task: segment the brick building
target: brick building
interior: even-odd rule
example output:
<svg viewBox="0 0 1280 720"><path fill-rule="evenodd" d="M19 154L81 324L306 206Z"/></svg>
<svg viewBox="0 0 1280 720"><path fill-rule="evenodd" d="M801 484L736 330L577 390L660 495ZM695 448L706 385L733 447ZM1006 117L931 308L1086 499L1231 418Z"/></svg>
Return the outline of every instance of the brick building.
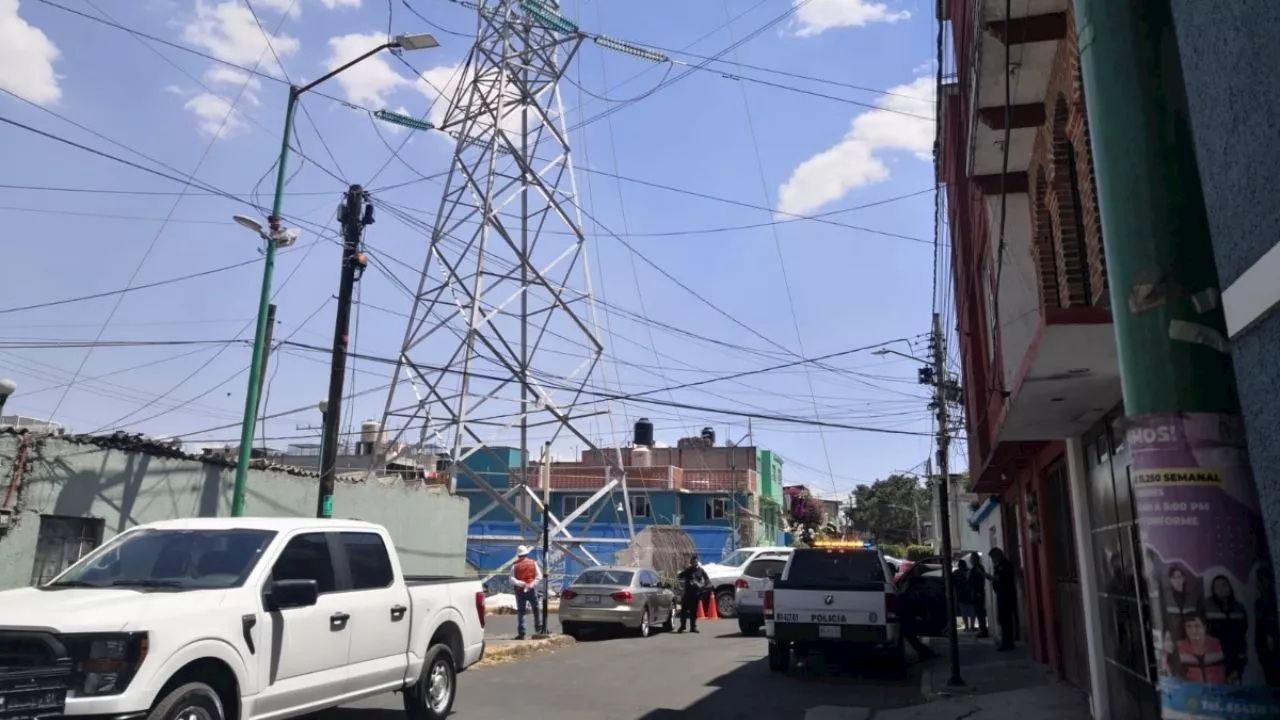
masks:
<svg viewBox="0 0 1280 720"><path fill-rule="evenodd" d="M1136 538L1127 448L1112 423L1124 413L1084 94L1079 69L1075 18L1070 0L952 0L938 5L954 41L956 78L942 88L940 176L945 185L952 239L957 323L962 363L972 491L1000 503L1002 546L1019 569L1020 639L1065 679L1091 694L1094 718L1158 719L1156 668L1142 582L1146 569Z"/></svg>

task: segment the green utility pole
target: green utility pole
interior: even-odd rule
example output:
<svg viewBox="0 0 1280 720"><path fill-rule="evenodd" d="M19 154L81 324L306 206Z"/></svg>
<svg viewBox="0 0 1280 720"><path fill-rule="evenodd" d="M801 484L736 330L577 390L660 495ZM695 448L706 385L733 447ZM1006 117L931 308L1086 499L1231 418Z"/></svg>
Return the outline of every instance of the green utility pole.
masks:
<svg viewBox="0 0 1280 720"><path fill-rule="evenodd" d="M272 280L277 249L293 243L298 233L285 230L282 226L282 207L287 175L287 162L290 152L294 121L299 100L303 94L366 59L386 49L415 50L438 47L438 42L429 34L399 35L390 42L378 46L303 86L290 86L285 115L285 125L277 167L277 174L271 215L268 219L269 230L257 229L265 243L265 258L255 334L233 493L231 513L233 517L243 516L245 508L245 495L262 380L262 362L266 349L266 335L272 288Z"/></svg>
<svg viewBox="0 0 1280 720"><path fill-rule="evenodd" d="M1199 681L1173 676L1161 677L1160 692L1164 717L1211 717L1221 719L1280 717L1280 693L1265 685L1265 666L1276 662L1250 643L1235 643L1225 627L1206 619L1236 610L1229 597L1248 608L1269 589L1256 579L1271 567L1244 435L1210 235L1187 113L1184 84L1168 0L1075 0L1079 44L1125 405L1135 513L1142 543L1133 556L1154 590L1146 600L1157 631L1185 653L1203 656L1210 643L1227 658ZM1172 590L1205 598L1205 615L1168 617L1160 600ZM1171 576L1182 577L1183 587L1175 587Z"/></svg>

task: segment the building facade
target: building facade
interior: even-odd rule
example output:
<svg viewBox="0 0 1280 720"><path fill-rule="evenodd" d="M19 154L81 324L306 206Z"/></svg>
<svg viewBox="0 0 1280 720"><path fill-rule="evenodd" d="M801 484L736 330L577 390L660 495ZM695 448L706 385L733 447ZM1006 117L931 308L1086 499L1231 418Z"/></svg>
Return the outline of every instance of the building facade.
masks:
<svg viewBox="0 0 1280 720"><path fill-rule="evenodd" d="M1001 547L1019 569L1019 639L1029 644L1036 658L1091 695L1094 717L1154 720L1159 717L1158 664L1146 602L1146 576L1174 566L1152 567L1137 538L1127 448L1113 421L1124 414L1103 242L1073 6L1070 0L1007 4L1001 0L943 2L955 50L956 79L942 88L940 175L945 184L953 245L953 265L972 492L992 499L984 514L961 512L954 517L978 519L984 547Z"/></svg>
<svg viewBox="0 0 1280 720"><path fill-rule="evenodd" d="M0 494L0 590L47 581L108 539L138 524L187 517L211 517L229 515L235 471L233 461L187 454L172 446L127 436L68 436L0 428L0 475L5 489ZM448 494L446 487L419 484L338 481L335 496L336 515L379 523L387 527L397 547L405 573L429 575L462 575L465 571L467 503ZM250 468L247 484L246 512L256 516L293 516L313 514L319 490L316 474L279 466Z"/></svg>
<svg viewBox="0 0 1280 720"><path fill-rule="evenodd" d="M627 502L636 534L649 526L677 526L688 534L704 562L716 562L735 547L778 544L779 527L766 521L761 511L763 494L760 458L769 458L771 478L780 478L781 461L774 453L753 447L683 443L677 447L629 447L613 450L585 450L578 461L550 463L549 485L551 521L569 517L606 485L610 477L606 455L620 454L627 481L626 496L619 488L567 524L570 534L582 541L579 546L602 562L613 562L616 553L626 547L628 535ZM530 462L527 480L523 477L521 452L518 448L493 447L468 455L457 477L457 493L470 501L468 563L485 574L499 568L512 557L515 542L540 542L540 535L525 527L471 478L477 474L500 494L524 484L527 490L513 492L512 503L524 514L539 521L543 478L538 462ZM581 563L552 550L553 582L581 571ZM769 487L768 493L780 495L782 489Z"/></svg>
<svg viewBox="0 0 1280 720"><path fill-rule="evenodd" d="M1280 139L1269 120L1280 113L1280 88L1274 81L1255 82L1251 72L1238 73L1238 67L1275 67L1280 61L1280 16L1270 0L1236 0L1207 7L1187 0L1173 0L1171 4L1186 91L1189 117L1217 269L1253 469L1272 559L1280 558L1280 486L1274 469L1280 466L1280 405L1273 401L1280 393L1280 292L1280 238L1274 230L1280 226L1280 203L1255 200L1273 195L1280 184Z"/></svg>

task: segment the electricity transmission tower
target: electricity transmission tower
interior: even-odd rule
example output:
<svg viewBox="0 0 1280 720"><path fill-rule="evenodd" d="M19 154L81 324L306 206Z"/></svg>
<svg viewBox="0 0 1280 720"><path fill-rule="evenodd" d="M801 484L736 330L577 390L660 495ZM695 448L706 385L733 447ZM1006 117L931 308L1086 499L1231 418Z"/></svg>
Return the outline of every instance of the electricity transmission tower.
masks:
<svg viewBox="0 0 1280 720"><path fill-rule="evenodd" d="M462 474L492 498L486 509L473 510L472 523L499 507L505 508L536 538L543 530L524 508L542 505L539 496L529 486L528 463L520 463L505 479L475 472L463 462L480 454L498 455L491 447L517 445L528 459L531 430L552 441L568 435L595 451L600 448L578 425L593 416L613 427L609 407L589 387L604 354L597 323L559 83L585 37L551 0L487 0L475 4L479 31L439 129L457 140L452 161L384 412L391 446L442 444L441 454L450 458L450 489ZM583 564L599 564L567 530L568 524L622 489L629 535L634 536L632 509L617 443L604 456L605 485L565 518L551 516L551 543ZM471 537L486 542L525 542L524 535Z"/></svg>

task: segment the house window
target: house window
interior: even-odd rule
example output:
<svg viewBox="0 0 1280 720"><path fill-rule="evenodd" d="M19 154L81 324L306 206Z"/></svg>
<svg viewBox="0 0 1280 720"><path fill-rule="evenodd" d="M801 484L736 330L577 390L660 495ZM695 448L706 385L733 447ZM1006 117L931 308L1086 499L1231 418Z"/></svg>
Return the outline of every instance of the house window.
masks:
<svg viewBox="0 0 1280 720"><path fill-rule="evenodd" d="M728 516L729 508L729 498L716 497L718 498L707 498L705 502L705 511L707 519L722 520Z"/></svg>
<svg viewBox="0 0 1280 720"><path fill-rule="evenodd" d="M652 517L652 508L648 497L643 495L630 496L632 512L633 517Z"/></svg>
<svg viewBox="0 0 1280 720"><path fill-rule="evenodd" d="M93 518L41 515L37 535L36 548L31 577L31 585L40 585L48 582L102 544L104 533L104 519Z"/></svg>
<svg viewBox="0 0 1280 720"><path fill-rule="evenodd" d="M584 495L572 495L564 497L562 502L563 510L563 516L567 516L575 511L585 504L589 497Z"/></svg>

